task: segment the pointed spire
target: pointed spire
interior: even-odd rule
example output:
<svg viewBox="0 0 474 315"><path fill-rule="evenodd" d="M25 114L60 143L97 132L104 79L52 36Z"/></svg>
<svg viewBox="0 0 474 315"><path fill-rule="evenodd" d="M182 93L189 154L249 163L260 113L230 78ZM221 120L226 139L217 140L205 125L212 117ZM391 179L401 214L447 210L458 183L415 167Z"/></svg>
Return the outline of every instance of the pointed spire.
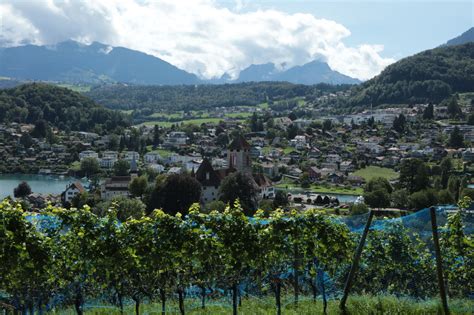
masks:
<svg viewBox="0 0 474 315"><path fill-rule="evenodd" d="M250 149L250 145L246 140L240 133L231 143L229 146L229 149L232 150L239 150Z"/></svg>
<svg viewBox="0 0 474 315"><path fill-rule="evenodd" d="M133 173L138 173L138 168L137 163L135 159L135 157L134 155L130 164L130 171L131 175Z"/></svg>

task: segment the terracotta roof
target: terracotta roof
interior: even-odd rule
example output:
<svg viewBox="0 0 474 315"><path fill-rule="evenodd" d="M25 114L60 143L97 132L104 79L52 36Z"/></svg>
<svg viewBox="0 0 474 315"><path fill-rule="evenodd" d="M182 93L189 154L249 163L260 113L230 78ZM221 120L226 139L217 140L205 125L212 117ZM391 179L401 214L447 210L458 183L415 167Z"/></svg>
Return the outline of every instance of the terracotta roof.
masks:
<svg viewBox="0 0 474 315"><path fill-rule="evenodd" d="M255 174L253 177L254 180L256 184L260 187L268 187L272 186L272 183L270 179L268 179L265 175L261 174Z"/></svg>
<svg viewBox="0 0 474 315"><path fill-rule="evenodd" d="M237 150L250 149L251 146L250 145L245 139L242 135L238 135L231 143L229 146L229 149L232 150Z"/></svg>
<svg viewBox="0 0 474 315"><path fill-rule="evenodd" d="M85 189L82 184L78 181L75 182L70 185L70 188L73 188L74 187L82 193L86 190Z"/></svg>

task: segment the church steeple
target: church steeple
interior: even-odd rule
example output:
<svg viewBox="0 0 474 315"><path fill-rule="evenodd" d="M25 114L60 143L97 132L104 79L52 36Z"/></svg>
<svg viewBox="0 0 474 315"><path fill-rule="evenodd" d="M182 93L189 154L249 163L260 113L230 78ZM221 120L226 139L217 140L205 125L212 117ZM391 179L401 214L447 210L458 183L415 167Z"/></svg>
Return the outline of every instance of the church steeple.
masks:
<svg viewBox="0 0 474 315"><path fill-rule="evenodd" d="M134 156L130 164L130 176L133 177L137 177L138 175L138 167L137 163L135 159L135 157Z"/></svg>
<svg viewBox="0 0 474 315"><path fill-rule="evenodd" d="M250 149L250 145L243 136L239 134L231 143L228 148L228 164L229 168L234 169L240 172L244 172L251 173L252 168L251 167Z"/></svg>

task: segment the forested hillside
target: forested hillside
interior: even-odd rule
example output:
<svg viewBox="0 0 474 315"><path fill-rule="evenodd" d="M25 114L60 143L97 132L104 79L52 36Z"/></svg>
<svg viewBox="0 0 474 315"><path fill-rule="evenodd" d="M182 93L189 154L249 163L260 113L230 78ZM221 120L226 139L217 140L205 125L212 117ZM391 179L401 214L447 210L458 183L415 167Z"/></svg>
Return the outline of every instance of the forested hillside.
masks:
<svg viewBox="0 0 474 315"><path fill-rule="evenodd" d="M86 131L90 130L99 131L111 130L117 127L129 125L128 119L123 115L105 108L97 104L90 99L78 93L65 88L44 84L33 83L23 85L10 89L0 90L0 122L6 122L33 123L43 120L53 126L63 130L77 130Z"/></svg>
<svg viewBox="0 0 474 315"><path fill-rule="evenodd" d="M347 89L348 85L333 86L326 84L320 84L311 86L281 82L262 82L260 83L250 83L215 85L177 86L139 86L109 85L95 88L86 94L100 104L115 109L142 109L149 108L155 110L195 110L213 108L221 106L227 107L248 105L253 106L264 102L297 97L305 97L310 98L319 95L324 91L335 91Z"/></svg>
<svg viewBox="0 0 474 315"><path fill-rule="evenodd" d="M405 58L387 67L381 74L359 86L354 87L352 96L348 101L348 105L352 106L377 105L387 103L404 103L429 101L438 102L457 92L474 92L474 43L469 43L464 45L443 47L425 51L410 57Z"/></svg>

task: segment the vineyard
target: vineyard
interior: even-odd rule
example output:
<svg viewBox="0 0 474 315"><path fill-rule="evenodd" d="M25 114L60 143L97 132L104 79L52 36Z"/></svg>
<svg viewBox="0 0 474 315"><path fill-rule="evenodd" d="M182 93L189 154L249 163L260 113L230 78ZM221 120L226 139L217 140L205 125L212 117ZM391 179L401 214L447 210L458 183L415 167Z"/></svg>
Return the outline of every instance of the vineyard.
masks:
<svg viewBox="0 0 474 315"><path fill-rule="evenodd" d="M150 314L181 314L200 311L204 314L268 314L311 314L336 311L368 214L336 217L310 210L303 213L276 211L266 216L262 210L250 218L245 216L239 203L221 212L201 213L198 205L191 207L187 216L171 216L156 209L151 216L119 222L116 217L117 207L112 207L104 217L98 217L86 206L79 209L65 209L48 206L39 213L31 213L6 200L0 204L0 309L8 313L97 314L123 313ZM409 299L418 301L434 312L439 312L438 286L429 208L404 217L392 219L377 218L371 225L351 291L348 307L354 314L362 312L357 307L370 304L380 313L381 301L403 313L413 306ZM439 207L436 212L445 281L452 313L472 313L474 288L474 217L461 210L448 215L445 209Z"/></svg>

